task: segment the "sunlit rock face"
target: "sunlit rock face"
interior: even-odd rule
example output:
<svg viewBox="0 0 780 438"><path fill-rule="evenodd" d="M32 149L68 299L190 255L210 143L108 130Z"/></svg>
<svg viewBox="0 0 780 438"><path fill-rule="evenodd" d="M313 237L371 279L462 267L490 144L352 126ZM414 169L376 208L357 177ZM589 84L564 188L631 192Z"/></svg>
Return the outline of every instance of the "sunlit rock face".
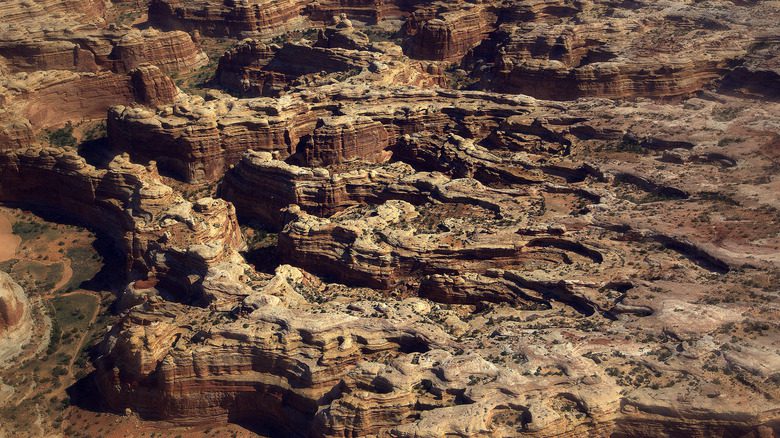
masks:
<svg viewBox="0 0 780 438"><path fill-rule="evenodd" d="M768 437L780 434L777 283L780 278L778 197L777 6L771 2L595 1L523 0L512 2L153 0L141 8L129 3L11 0L0 7L8 18L0 27L0 202L47 212L97 231L119 251L122 280L113 288L112 319L92 342L84 380L65 370L73 420L100 410L103 420L135 430L183 428L193 435L210 428L233 427L272 436L393 437L511 436ZM35 331L34 300L0 272L0 360L9 362ZM105 120L105 137L86 134ZM56 435L68 427L45 429L41 436Z"/></svg>
<svg viewBox="0 0 780 438"><path fill-rule="evenodd" d="M7 273L0 271L0 367L5 368L13 365L13 359L19 355L22 350L30 341L34 331L31 305L24 291Z"/></svg>

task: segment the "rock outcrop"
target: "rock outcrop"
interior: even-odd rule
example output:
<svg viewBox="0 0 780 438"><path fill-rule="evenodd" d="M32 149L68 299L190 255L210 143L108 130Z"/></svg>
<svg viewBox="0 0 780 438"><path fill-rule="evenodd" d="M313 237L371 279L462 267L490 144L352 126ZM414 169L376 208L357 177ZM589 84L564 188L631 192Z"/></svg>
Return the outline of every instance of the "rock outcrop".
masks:
<svg viewBox="0 0 780 438"><path fill-rule="evenodd" d="M20 330L29 332L31 320L29 304L26 296L20 286L14 282L8 274L4 272L0 272L0 336L6 344L6 339L11 337L12 333Z"/></svg>
<svg viewBox="0 0 780 438"><path fill-rule="evenodd" d="M303 24L305 19L301 14L307 3L289 0L277 1L264 0L232 1L198 0L194 1L172 0L152 0L149 4L149 19L151 23L164 29L179 29L188 31L197 30L205 35L240 37L255 35L271 36L283 33Z"/></svg>
<svg viewBox="0 0 780 438"><path fill-rule="evenodd" d="M242 101L235 99L220 99L205 101L198 96L177 101L173 105L165 106L156 111L147 108L119 106L110 109L108 117L108 135L112 144L129 151L135 161L156 161L160 167L187 181L215 181L249 149L272 152L283 158L293 154L301 137L313 131L316 119L306 104L299 99Z"/></svg>
<svg viewBox="0 0 780 438"><path fill-rule="evenodd" d="M5 79L0 78L0 100L7 109L0 112L0 123L6 135L0 135L0 149L29 145L30 139L35 138L37 133L47 128L59 127L68 122L76 122L105 119L108 108L120 102L127 104L135 102L151 105L170 104L178 93L175 84L156 67L146 65L133 70L128 75L120 75L109 72L79 74L74 72L54 71L15 74Z"/></svg>
<svg viewBox="0 0 780 438"><path fill-rule="evenodd" d="M95 406L121 431L182 427L192 434L230 422L266 435L346 437L553 436L740 436L767 437L780 434L780 308L776 305L780 266L780 220L777 193L779 103L773 100L778 11L773 2L592 1L537 0L475 2L151 0L148 23L137 5L117 4L131 26L107 26L102 11L66 11L61 5L93 7L85 0L13 1L0 7L18 28L43 16L37 5L50 6L64 22L10 34L0 66L0 203L58 213L107 237L125 257L126 284L116 285L115 313L85 368L76 359L62 366L71 404L63 415L39 416L41 435L57 435L91 422ZM108 147L99 141L73 146L41 147L41 130L64 122L96 117L108 106ZM4 288L0 273L0 333L27 333L20 289ZM220 50L240 38L223 56L213 81L192 41ZM15 392L53 412L63 392L51 381L57 395L37 397L37 385ZM17 389L31 381L25 376L7 380ZM70 385L81 370L91 372L80 384ZM242 98L209 88L219 83ZM167 74L179 71L180 90Z"/></svg>
<svg viewBox="0 0 780 438"><path fill-rule="evenodd" d="M81 27L76 32L60 23L61 28L38 30L14 28L0 32L0 57L5 58L11 72L32 72L40 70L67 70L79 72L95 72L107 70L123 74L143 64L151 64L157 66L166 74L186 72L204 65L208 62L208 58L193 41L187 33L179 31L165 32L149 29L141 31L124 28Z"/></svg>
<svg viewBox="0 0 780 438"><path fill-rule="evenodd" d="M12 360L18 356L32 339L34 332L32 312L32 306L24 291L7 273L0 271L0 369L7 368L13 365Z"/></svg>
<svg viewBox="0 0 780 438"><path fill-rule="evenodd" d="M449 10L442 12L440 5L418 8L407 20L404 27L404 31L408 37L406 44L406 52L411 58L458 62L473 48L485 39L493 31L497 17L488 4L468 4L458 5Z"/></svg>
<svg viewBox="0 0 780 438"><path fill-rule="evenodd" d="M319 118L313 133L303 146L306 162L314 166L323 165L338 164L348 160L360 159L368 161L376 161L380 162L390 157L386 150L390 145L388 133L382 124L367 117L354 117L342 116L338 117Z"/></svg>
<svg viewBox="0 0 780 438"><path fill-rule="evenodd" d="M565 6L558 2L547 2L546 9L529 9L525 5L517 6L512 19L503 23L491 37L497 50L490 53L494 58L483 59L492 66L487 75L479 74L485 86L498 91L528 94L540 98L564 100L587 96L618 98L631 97L677 97L716 87L719 83L747 52L751 40L743 38L744 32L752 32L755 24L748 18L761 13L763 6L751 9L736 5L726 19L707 7L641 3L641 7L615 8L613 13L622 17L619 24L606 16L609 7L606 3L586 2Z"/></svg>
<svg viewBox="0 0 780 438"><path fill-rule="evenodd" d="M209 275L226 276L233 268L214 274L209 270L223 262L229 266L235 259L243 243L233 207L221 200L205 199L192 203L185 200L162 182L153 164L146 168L129 162L126 157L117 156L106 169L97 169L87 163L73 151L50 148L28 148L3 152L0 158L0 197L2 201L33 207L55 209L62 215L73 218L111 236L126 257L127 267L133 276L169 288L184 301L206 303L216 298L207 289Z"/></svg>

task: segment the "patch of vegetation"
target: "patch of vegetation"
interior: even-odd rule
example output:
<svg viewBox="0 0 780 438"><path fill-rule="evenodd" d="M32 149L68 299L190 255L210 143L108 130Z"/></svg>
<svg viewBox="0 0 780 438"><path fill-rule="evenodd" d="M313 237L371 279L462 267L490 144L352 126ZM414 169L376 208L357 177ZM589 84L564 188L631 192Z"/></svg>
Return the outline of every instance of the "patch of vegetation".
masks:
<svg viewBox="0 0 780 438"><path fill-rule="evenodd" d="M86 130L83 137L82 142L87 142L96 140L107 137L107 129L106 122L102 121Z"/></svg>
<svg viewBox="0 0 780 438"><path fill-rule="evenodd" d="M448 67L445 71L448 86L453 89L469 89L479 82L479 79L471 76L468 72L460 68L456 63Z"/></svg>
<svg viewBox="0 0 780 438"><path fill-rule="evenodd" d="M272 38L271 43L282 45L300 40L301 39L316 40L318 35L319 29L317 28L310 28L303 30L298 30L285 33L281 35L278 35Z"/></svg>
<svg viewBox="0 0 780 438"><path fill-rule="evenodd" d="M624 152L641 154L646 155L650 152L648 148L644 147L640 141L634 138L624 137L620 142L614 143L606 146L603 150L609 151Z"/></svg>
<svg viewBox="0 0 780 438"><path fill-rule="evenodd" d="M94 296L83 293L68 294L70 295L55 298L51 300L53 306L55 311L55 317L63 333L70 333L74 328L80 331L86 329L90 315L94 312L98 302Z"/></svg>
<svg viewBox="0 0 780 438"><path fill-rule="evenodd" d="M332 77L339 81L343 81L362 72L362 69L357 68L353 68L348 70L340 72L336 72L332 74Z"/></svg>
<svg viewBox="0 0 780 438"><path fill-rule="evenodd" d="M18 283L29 292L33 293L46 293L52 290L55 286L58 280L62 277L64 269L63 264L58 262L50 264L33 260L22 260L15 264L13 269L10 273Z"/></svg>
<svg viewBox="0 0 780 438"><path fill-rule="evenodd" d="M733 120L742 112L743 108L737 107L726 107L713 110L713 118L717 121L723 122L727 122Z"/></svg>
<svg viewBox="0 0 780 438"><path fill-rule="evenodd" d="M43 233L46 227L40 223L34 222L21 221L13 222L12 229L13 233L21 238L23 242L35 239Z"/></svg>
<svg viewBox="0 0 780 438"><path fill-rule="evenodd" d="M49 130L46 131L46 137L49 143L53 146L59 147L72 146L76 146L77 141L73 134L74 128L71 122L67 122L65 126L59 129L51 131Z"/></svg>
<svg viewBox="0 0 780 438"><path fill-rule="evenodd" d="M365 27L367 28L360 30L368 36L371 42L390 42L400 46L402 46L403 42L403 37L401 31L392 31L380 28L374 27Z"/></svg>
<svg viewBox="0 0 780 438"><path fill-rule="evenodd" d="M729 137L726 137L722 138L718 141L717 146L721 147L725 147L742 141L744 140L740 138Z"/></svg>
<svg viewBox="0 0 780 438"><path fill-rule="evenodd" d="M138 11L129 11L121 14L115 19L115 24L120 26L125 25L130 25L138 19L142 14Z"/></svg>
<svg viewBox="0 0 780 438"><path fill-rule="evenodd" d="M715 201L724 203L729 205L738 206L741 204L729 196L723 193L717 192L706 191L699 194L701 199Z"/></svg>
<svg viewBox="0 0 780 438"><path fill-rule="evenodd" d="M73 273L71 278L65 287L66 290L72 290L78 288L82 283L91 279L99 272L102 266L103 262L101 258L93 248L86 246L76 246L69 248L66 252L67 256L71 261L71 265Z"/></svg>

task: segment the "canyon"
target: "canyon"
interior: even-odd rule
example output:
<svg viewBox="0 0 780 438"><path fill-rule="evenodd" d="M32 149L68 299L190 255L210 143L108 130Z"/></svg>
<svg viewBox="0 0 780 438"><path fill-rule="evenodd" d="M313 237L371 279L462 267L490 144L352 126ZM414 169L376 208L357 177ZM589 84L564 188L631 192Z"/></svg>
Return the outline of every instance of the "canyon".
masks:
<svg viewBox="0 0 780 438"><path fill-rule="evenodd" d="M0 245L0 329L0 436L298 436L771 437L780 435L779 283L780 279L780 117L780 7L774 2L607 0L430 1L10 0L0 7Z"/></svg>

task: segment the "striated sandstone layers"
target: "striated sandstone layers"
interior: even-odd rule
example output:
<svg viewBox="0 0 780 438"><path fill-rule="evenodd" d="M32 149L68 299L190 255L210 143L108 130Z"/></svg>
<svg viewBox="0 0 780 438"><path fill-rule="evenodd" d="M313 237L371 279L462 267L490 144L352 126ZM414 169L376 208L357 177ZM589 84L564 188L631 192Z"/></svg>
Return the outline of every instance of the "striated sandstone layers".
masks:
<svg viewBox="0 0 780 438"><path fill-rule="evenodd" d="M249 149L273 152L284 158L295 152L299 139L312 131L316 120L306 104L295 98L279 100L263 99L248 101L226 98L205 101L199 97L188 97L157 111L145 108L120 106L111 108L108 117L108 134L112 143L129 151L135 160L146 161L154 160L163 168L188 181L215 181Z"/></svg>
<svg viewBox="0 0 780 438"><path fill-rule="evenodd" d="M0 110L0 149L27 146L42 129L60 126L69 121L75 123L87 120L99 120L104 118L108 108L120 102L137 102L151 105L170 104L179 92L173 81L154 66L142 66L125 75L119 75L108 72L82 74L64 71L52 71L16 74L0 80L0 102L6 107Z"/></svg>
<svg viewBox="0 0 780 438"><path fill-rule="evenodd" d="M472 4L458 5L441 13L441 6L434 3L431 7L421 7L415 10L405 22L404 31L407 36L405 51L411 58L459 62L470 50L476 46L492 32L497 18L494 12L490 10L489 4Z"/></svg>
<svg viewBox="0 0 780 438"><path fill-rule="evenodd" d="M16 0L9 0L0 5L0 16L4 18L4 23L14 24L47 21L55 18L60 20L84 22L101 22L107 4L101 0L46 0L31 2Z"/></svg>
<svg viewBox="0 0 780 438"><path fill-rule="evenodd" d="M380 162L388 157L384 150L390 145L388 134L382 124L367 117L351 117L344 116L336 117L320 118L308 142L303 146L306 162L313 166L322 165L338 164L348 160L360 159Z"/></svg>
<svg viewBox="0 0 780 438"><path fill-rule="evenodd" d="M249 151L225 177L220 185L219 195L234 204L239 215L260 223L271 229L280 229L286 223L284 214L282 210L293 204L313 214L320 216L329 216L348 207L366 202L374 203L384 195L391 184L396 184L402 177L413 173L413 168L399 163L375 168L341 172L331 172L324 168L311 169L288 164L282 161L273 159L270 153ZM263 192L258 192L254 187L264 187Z"/></svg>
<svg viewBox="0 0 780 438"><path fill-rule="evenodd" d="M353 19L375 24L386 18L391 19L402 18L412 10L419 1L379 0L354 0L294 1L288 0L278 1L260 0L234 1L200 0L187 2L180 0L151 0L149 7L149 16L152 23L164 29L198 30L206 35L239 37L254 36L270 36L282 34L289 31L311 26L311 22L330 23L333 17L343 14Z"/></svg>
<svg viewBox="0 0 780 438"><path fill-rule="evenodd" d="M352 19L359 20L371 24L375 24L388 19L396 19L404 17L419 2L416 0L325 0L311 3L307 8L306 13L310 19L327 23L335 16L343 14Z"/></svg>
<svg viewBox="0 0 780 438"><path fill-rule="evenodd" d="M312 87L337 81L348 81L356 84L375 83L379 85L410 85L421 86L438 85L444 82L436 65L410 60L404 56L399 46L389 42L371 43L367 35L354 28L350 20L341 16L335 25L320 31L316 42L302 41L282 45L266 44L254 39L245 39L230 49L221 57L215 78L224 87L243 96L277 96L303 86Z"/></svg>
<svg viewBox="0 0 780 438"><path fill-rule="evenodd" d="M0 32L0 57L5 58L12 72L31 72L41 70L67 70L81 72L96 72L102 70L109 70L119 73L126 73L142 64L153 64L167 74L185 72L205 65L208 61L207 57L184 31L165 32L149 29L141 31L127 28L101 28L94 26L81 26L74 30L66 27L33 31L29 29L12 28Z"/></svg>
<svg viewBox="0 0 780 438"><path fill-rule="evenodd" d="M151 105L170 103L178 92L173 82L164 75L186 72L206 64L209 60L188 34L181 32L161 32L155 29L137 30L126 26L106 25L103 19L105 2L61 0L42 2L12 0L3 7L28 11L4 22L0 27L0 99L5 108L0 109L0 148L24 147L39 138L43 131L58 129L67 122L76 124L105 118L106 110L112 105L135 102ZM46 10L58 19L42 22L40 15Z"/></svg>
<svg viewBox="0 0 780 438"><path fill-rule="evenodd" d="M149 5L149 20L155 25L165 29L197 30L206 35L239 37L260 34L266 36L280 34L303 24L304 19L301 15L306 2L288 0L276 1L264 0L230 1L200 0L193 1L171 0L152 0Z"/></svg>
<svg viewBox="0 0 780 438"><path fill-rule="evenodd" d="M442 134L449 128L483 138L512 111L525 112L538 105L527 98L478 92L452 92L445 90L419 90L408 88L357 85L346 87L327 85L305 92L297 89L279 99L262 98L238 99L213 92L207 99L183 96L172 105L153 110L148 108L119 106L109 110L108 131L112 143L128 151L135 160L144 161L155 160L161 167L171 171L179 178L189 181L215 181L249 149L274 153L277 159L285 159L293 155L315 165L335 164L359 158L379 163L388 157L384 149L393 147L402 135L428 131ZM340 106L337 110L320 102L329 99L338 100ZM529 134L533 136L536 128L545 135L545 129L529 127ZM459 103L452 102L452 96L460 96ZM531 118L522 122L530 124L537 123ZM554 109L545 103L541 107Z"/></svg>
<svg viewBox="0 0 780 438"><path fill-rule="evenodd" d="M113 72L22 72L5 88L0 163L0 201L59 212L110 236L126 255L130 280L114 306L120 315L95 350L92 398L108 411L132 415L110 419L143 430L143 419L199 429L230 422L273 436L394 437L509 436L763 437L780 434L780 309L776 304L780 273L777 181L779 106L750 85L773 70L773 45L762 46L745 25L748 12L762 13L753 22L772 38L778 13L766 2L534 1L445 4L338 2L172 1L152 1L152 9L170 6L168 26L234 35L246 30L258 39L241 42L223 56L220 77L263 97L242 99L205 89L201 98L178 91L160 68L141 65L125 78L109 117L109 140L128 154L85 161L75 149L30 147L35 138L25 112L35 94L23 84L57 77L104 78ZM432 23L436 38L406 41L429 45L442 61L409 62L389 32L396 21L366 27L343 18L311 40L272 44L261 36L302 25L318 8L369 17L415 15L410 23ZM528 91L563 99L555 103L521 95L433 87L442 84L512 90L537 61L550 80ZM72 92L103 103L102 93L53 81L70 112L80 107ZM584 72L614 66L620 77L558 79L549 71ZM705 91L738 67L750 74L720 88L751 98ZM38 120L57 120L40 101L35 101ZM680 97L680 103L643 99L636 96ZM181 180L158 175L157 166ZM136 45L124 59L144 50Z"/></svg>
<svg viewBox="0 0 780 438"><path fill-rule="evenodd" d="M56 210L58 214L70 217L110 236L125 255L128 269L135 277L161 283L184 301L207 303L215 298L204 289L210 267L224 261L229 263L243 243L232 206L218 200L206 199L191 203L162 183L154 165L147 168L129 162L126 157L117 156L105 169L97 169L87 163L73 151L50 148L28 148L4 152L0 157L0 201L31 207Z"/></svg>
<svg viewBox="0 0 780 438"><path fill-rule="evenodd" d="M492 67L486 75L480 74L482 85L498 91L528 94L539 98L564 100L587 96L618 98L643 96L650 97L673 97L687 95L716 86L747 52L751 40L743 35L753 29L748 17L763 13L764 5L732 5L729 16L722 16L708 7L642 2L640 7L611 7L605 2L583 2L568 6L558 2L548 2L542 10L520 5L510 15L513 19L501 24L491 38L491 43L497 49L473 60L476 64L487 63ZM609 13L622 18L618 21L610 17Z"/></svg>

